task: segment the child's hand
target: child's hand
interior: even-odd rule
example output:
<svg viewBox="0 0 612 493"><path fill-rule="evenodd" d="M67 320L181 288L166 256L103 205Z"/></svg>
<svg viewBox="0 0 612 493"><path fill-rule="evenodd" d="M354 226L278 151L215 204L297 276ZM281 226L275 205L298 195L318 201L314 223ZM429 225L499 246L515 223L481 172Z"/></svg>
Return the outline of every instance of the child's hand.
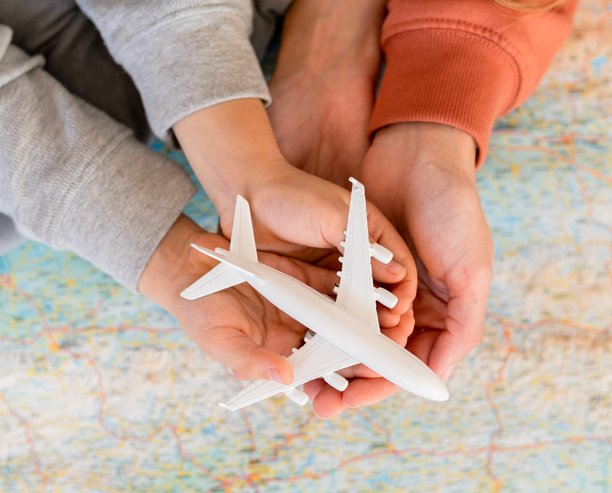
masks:
<svg viewBox="0 0 612 493"><path fill-rule="evenodd" d="M491 279L493 255L492 239L480 203L475 180L475 146L469 135L450 127L435 124L409 123L389 126L379 131L364 161L362 177L370 194L370 199L381 208L410 242L417 259L419 282L414 308L416 329L408 344L408 348L422 359L445 380L450 376L455 365L481 340L488 293Z"/></svg>
<svg viewBox="0 0 612 493"><path fill-rule="evenodd" d="M163 240L142 275L139 284L139 290L174 315L182 327L204 352L231 368L241 377L252 379L272 379L289 384L293 378L291 365L283 355L290 355L291 347L300 347L305 331L304 327L280 311L245 283L194 301L189 301L180 297L180 292L215 266L217 262L203 255L189 246L193 242L213 249L217 247L228 248L228 241L220 235L206 233L185 216L181 216ZM276 255L260 253L260 261L312 285L316 289L330 294L334 279L334 272Z"/></svg>

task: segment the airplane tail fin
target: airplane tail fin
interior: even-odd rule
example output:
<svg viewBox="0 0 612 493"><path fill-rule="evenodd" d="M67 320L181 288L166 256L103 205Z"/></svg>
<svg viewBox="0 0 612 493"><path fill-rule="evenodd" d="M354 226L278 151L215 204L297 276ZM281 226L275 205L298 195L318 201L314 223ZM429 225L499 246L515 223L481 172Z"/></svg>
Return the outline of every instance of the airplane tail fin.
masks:
<svg viewBox="0 0 612 493"><path fill-rule="evenodd" d="M230 247L230 254L234 255L256 262L258 261L257 253L249 204L241 195L237 196Z"/></svg>
<svg viewBox="0 0 612 493"><path fill-rule="evenodd" d="M234 286L245 281L247 277L254 277L253 273L233 262L230 257L239 257L256 262L258 261L257 253L249 205L247 201L241 196L237 197L229 254L221 249L216 249L215 252L195 244L190 245L195 249L221 262L221 263L184 290L181 294L184 299L192 300L206 296Z"/></svg>

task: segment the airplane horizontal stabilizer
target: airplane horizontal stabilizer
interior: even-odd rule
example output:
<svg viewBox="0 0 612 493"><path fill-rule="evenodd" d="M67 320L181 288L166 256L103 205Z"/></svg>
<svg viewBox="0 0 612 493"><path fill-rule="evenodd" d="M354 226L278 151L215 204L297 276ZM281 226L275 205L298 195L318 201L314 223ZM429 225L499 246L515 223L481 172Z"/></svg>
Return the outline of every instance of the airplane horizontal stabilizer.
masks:
<svg viewBox="0 0 612 493"><path fill-rule="evenodd" d="M244 277L236 270L227 264L221 263L184 290L181 294L182 297L189 300L194 300L223 290L244 282Z"/></svg>
<svg viewBox="0 0 612 493"><path fill-rule="evenodd" d="M241 257L242 258L256 262L258 261L257 252L249 204L242 196L238 195L236 202L234 218L230 247L230 253Z"/></svg>

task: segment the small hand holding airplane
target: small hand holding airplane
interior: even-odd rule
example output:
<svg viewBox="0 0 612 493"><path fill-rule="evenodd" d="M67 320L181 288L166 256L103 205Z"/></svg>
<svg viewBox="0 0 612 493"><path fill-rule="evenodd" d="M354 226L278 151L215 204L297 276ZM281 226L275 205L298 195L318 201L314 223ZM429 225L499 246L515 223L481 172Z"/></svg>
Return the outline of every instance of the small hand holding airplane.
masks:
<svg viewBox="0 0 612 493"><path fill-rule="evenodd" d="M307 333L304 345L287 357L294 370L294 381L288 385L269 380L257 380L228 401L218 404L228 410L236 410L282 392L297 404L306 405L309 397L297 387L309 381L320 378L341 393L348 387L348 381L336 372L347 367L362 363L383 377L405 390L434 401L446 401L449 396L446 386L431 369L415 356L380 332L376 308L376 301L392 309L397 303L397 298L386 289L374 287L370 262L372 257L384 263L392 261L392 253L381 245L369 243L364 185L351 177L352 188L347 226L343 243L344 253L340 260L343 265L339 285L333 289L337 296L335 301L294 278L258 262L257 252L248 202L241 195L237 198L229 252L218 247L214 252L195 244L190 246L221 263L182 292L181 296L191 301L246 282L277 307L316 334Z"/></svg>

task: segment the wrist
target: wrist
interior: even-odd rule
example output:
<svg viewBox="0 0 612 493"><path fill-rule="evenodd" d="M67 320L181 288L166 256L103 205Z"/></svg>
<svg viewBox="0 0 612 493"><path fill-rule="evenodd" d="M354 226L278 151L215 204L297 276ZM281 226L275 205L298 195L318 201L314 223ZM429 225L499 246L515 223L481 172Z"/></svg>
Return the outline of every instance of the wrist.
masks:
<svg viewBox="0 0 612 493"><path fill-rule="evenodd" d="M450 126L434 123L411 122L390 125L377 131L372 147L378 147L385 150L385 155L396 156L398 161L402 162L408 172L416 167L434 165L462 173L475 179L476 144L472 136L465 132Z"/></svg>
<svg viewBox="0 0 612 493"><path fill-rule="evenodd" d="M181 214L157 247L142 274L138 283L138 291L171 313L174 313L174 306L180 299L180 293L193 279L188 277L190 272L201 272L201 275L214 267L215 261L196 252L190 247L190 243L197 243L212 249L218 246L226 247L227 241L219 235L208 233L204 231L194 222L186 216Z"/></svg>
<svg viewBox="0 0 612 493"><path fill-rule="evenodd" d="M193 169L219 213L229 206L233 207L237 193L243 195L248 199L253 190L258 187L260 181L289 165L283 158L277 143L266 112L261 101L254 99L239 99L205 108L185 117L174 125L174 131Z"/></svg>
<svg viewBox="0 0 612 493"><path fill-rule="evenodd" d="M448 126L425 123L402 123L390 125L379 130L363 162L361 173L366 185L369 186L371 199L404 234L408 234L407 226L409 216L415 215L415 205L425 205L444 198L445 193L454 193L459 188L471 194L476 190L475 147L473 139L467 134ZM428 215L427 210L419 210L419 214ZM413 204L408 209L402 205L408 203Z"/></svg>

